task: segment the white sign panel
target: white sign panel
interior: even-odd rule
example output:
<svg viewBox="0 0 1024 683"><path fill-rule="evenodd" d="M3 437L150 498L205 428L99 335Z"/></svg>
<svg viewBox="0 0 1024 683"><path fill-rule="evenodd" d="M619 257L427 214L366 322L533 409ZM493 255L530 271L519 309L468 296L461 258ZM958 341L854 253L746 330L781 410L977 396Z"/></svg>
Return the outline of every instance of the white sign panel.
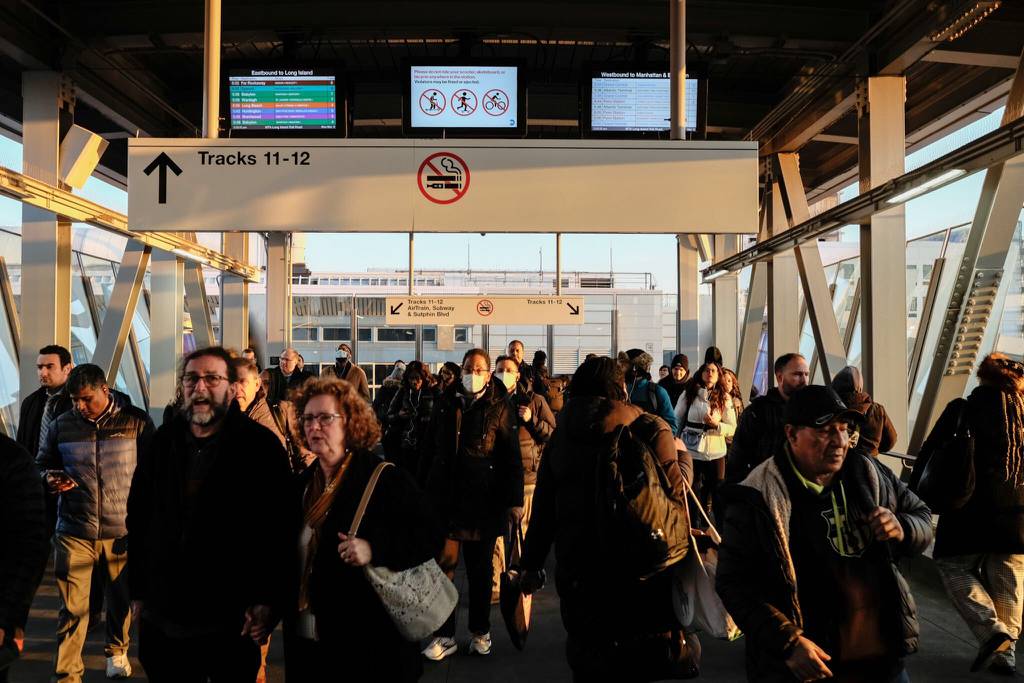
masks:
<svg viewBox="0 0 1024 683"><path fill-rule="evenodd" d="M660 233L757 233L757 142L629 141L462 140L452 144L437 140L297 140L219 139L129 139L129 226L132 230L193 231L393 232Z"/></svg>
<svg viewBox="0 0 1024 683"><path fill-rule="evenodd" d="M426 324L449 325L458 324L539 325L553 324L566 325L581 325L584 321L584 297L578 296L479 296L422 296L386 297L386 325L415 325Z"/></svg>
<svg viewBox="0 0 1024 683"><path fill-rule="evenodd" d="M410 69L410 122L412 128L494 128L513 129L517 128L518 94L518 68L514 66L455 66L451 65L431 66L412 65Z"/></svg>

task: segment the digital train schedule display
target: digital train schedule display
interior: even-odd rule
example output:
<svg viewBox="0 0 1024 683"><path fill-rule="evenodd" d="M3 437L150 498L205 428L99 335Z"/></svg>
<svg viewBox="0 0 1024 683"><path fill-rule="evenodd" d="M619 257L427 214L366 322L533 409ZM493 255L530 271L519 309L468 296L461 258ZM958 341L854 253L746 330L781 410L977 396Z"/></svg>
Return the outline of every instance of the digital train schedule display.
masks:
<svg viewBox="0 0 1024 683"><path fill-rule="evenodd" d="M230 120L232 129L238 131L336 131L338 127L336 72L326 69L255 68L240 70L232 70L229 74L228 92L230 103Z"/></svg>

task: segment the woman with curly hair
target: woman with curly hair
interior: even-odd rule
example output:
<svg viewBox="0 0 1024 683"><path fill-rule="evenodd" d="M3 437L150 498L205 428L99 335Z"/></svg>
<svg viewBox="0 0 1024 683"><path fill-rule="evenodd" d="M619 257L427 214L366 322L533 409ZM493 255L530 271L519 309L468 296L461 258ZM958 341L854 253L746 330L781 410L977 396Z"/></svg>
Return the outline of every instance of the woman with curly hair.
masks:
<svg viewBox="0 0 1024 683"><path fill-rule="evenodd" d="M347 535L363 492L380 459L371 452L380 437L378 422L369 404L346 382L330 378L308 380L293 396L300 430L296 436L317 458L298 478L296 496L301 505L302 520L297 525L297 555L300 577L294 611L286 620L286 675L288 681L329 680L339 677L354 681L417 681L423 671L417 644L403 639L362 570L367 564L399 571L417 566L439 554L444 536L426 499L405 470L389 466L382 472L355 538Z"/></svg>
<svg viewBox="0 0 1024 683"><path fill-rule="evenodd" d="M695 492L706 510L710 510L714 493L718 485L725 477L726 438L734 435L736 426L736 413L732 397L726 395L720 382L721 370L716 363L704 363L688 382L675 407L676 418L680 435L694 460Z"/></svg>

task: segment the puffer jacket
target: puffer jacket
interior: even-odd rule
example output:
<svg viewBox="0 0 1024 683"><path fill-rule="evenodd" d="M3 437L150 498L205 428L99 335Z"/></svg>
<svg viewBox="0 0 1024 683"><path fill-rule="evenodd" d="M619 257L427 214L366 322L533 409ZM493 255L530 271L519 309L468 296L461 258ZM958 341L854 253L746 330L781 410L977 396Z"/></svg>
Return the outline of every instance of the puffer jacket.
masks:
<svg viewBox="0 0 1024 683"><path fill-rule="evenodd" d="M501 535L507 508L523 506L523 473L516 420L504 385L492 378L482 395L468 406L460 383L449 387L435 406L430 432L433 436L427 489L438 513L450 532L479 532L482 537Z"/></svg>
<svg viewBox="0 0 1024 683"><path fill-rule="evenodd" d="M139 455L146 449L154 432L153 422L145 412L124 402L120 396L111 392L108 407L95 422L82 417L75 409L61 414L47 431L47 443L42 447L36 461L42 474L51 469L63 470L78 485L60 495L58 505L57 532L79 538L90 540L121 538L127 534L125 522L128 496Z"/></svg>
<svg viewBox="0 0 1024 683"><path fill-rule="evenodd" d="M727 448L726 439L735 433L737 420L733 400L726 400L724 410L713 409L707 397L707 389L702 387L697 392L692 402L688 404L686 391L681 394L675 407L675 412L679 435L688 427L704 430L707 448L705 453L691 449L691 456L696 460L714 460L725 456ZM720 421L718 427L712 427L704 422L705 417L716 414Z"/></svg>
<svg viewBox="0 0 1024 683"><path fill-rule="evenodd" d="M752 400L740 416L728 453L726 481L735 483L741 481L756 467L770 458L781 449L785 441L783 425L786 402L779 390L773 387L767 393Z"/></svg>
<svg viewBox="0 0 1024 683"><path fill-rule="evenodd" d="M797 485L784 448L756 468L742 483L724 486L719 492L727 503L717 570L716 589L728 611L745 634L748 681L788 683L794 679L785 664L786 653L803 632L803 616L798 596L798 582L790 549L791 489ZM894 564L894 556L921 554L932 540L931 513L927 506L883 465L868 456L851 450L838 476L845 489L851 517L864 519L878 505L890 509L897 517L904 531L904 541L887 543L877 552L868 552L863 557L886 564L890 595L881 602L896 611L902 638L898 649L900 656L917 652L919 631L916 609L909 587Z"/></svg>
<svg viewBox="0 0 1024 683"><path fill-rule="evenodd" d="M382 385L378 390L372 404L373 410L382 426L388 426L388 414L395 397L402 388L402 380L389 377L384 379Z"/></svg>
<svg viewBox="0 0 1024 683"><path fill-rule="evenodd" d="M515 394L511 397L514 414L517 420L520 451L522 459L525 485L534 485L537 481L537 474L544 448L556 426L555 418L544 397L532 391L526 391L519 385ZM527 423L517 418L519 406L529 406L531 413L531 418Z"/></svg>

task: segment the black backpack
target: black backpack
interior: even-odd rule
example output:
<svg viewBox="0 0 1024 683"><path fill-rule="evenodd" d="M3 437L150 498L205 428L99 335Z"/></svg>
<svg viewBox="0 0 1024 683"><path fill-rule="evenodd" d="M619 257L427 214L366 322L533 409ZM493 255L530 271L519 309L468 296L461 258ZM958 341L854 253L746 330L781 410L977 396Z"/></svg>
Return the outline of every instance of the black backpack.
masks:
<svg viewBox="0 0 1024 683"><path fill-rule="evenodd" d="M601 556L610 574L636 579L646 578L684 559L689 547L690 527L685 501L678 501L671 496L667 477L648 444L645 432L656 433L659 426L653 419L642 416L630 426L621 425L605 437L608 441L596 464L595 490L596 531Z"/></svg>
<svg viewBox="0 0 1024 683"><path fill-rule="evenodd" d="M976 479L974 463L974 450L975 444L968 416L968 402L961 398L953 401L947 406L946 413L940 421L946 424L936 424L935 431L940 433L929 437L923 445L912 470L909 486L929 507L936 514L956 511L964 507L974 494Z"/></svg>

